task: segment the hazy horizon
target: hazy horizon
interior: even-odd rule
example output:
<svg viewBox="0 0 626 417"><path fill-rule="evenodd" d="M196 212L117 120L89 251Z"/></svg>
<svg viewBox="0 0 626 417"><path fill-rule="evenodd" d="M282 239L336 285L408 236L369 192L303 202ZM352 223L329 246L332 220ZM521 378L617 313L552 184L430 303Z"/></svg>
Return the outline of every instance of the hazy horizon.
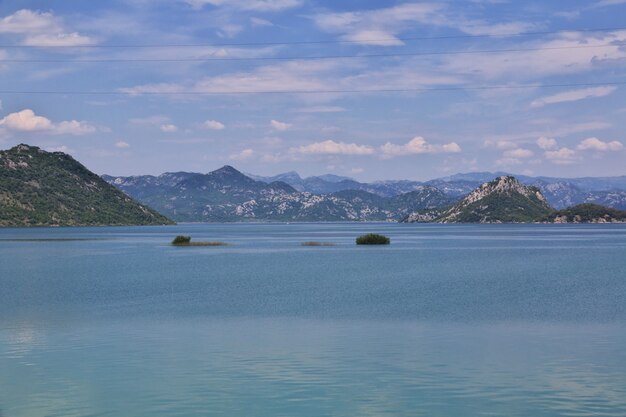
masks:
<svg viewBox="0 0 626 417"><path fill-rule="evenodd" d="M422 181L462 172L510 172L515 174L569 178L625 175L624 118L626 112L624 66L626 59L626 0L519 2L506 1L440 2L390 1L383 6L376 1L230 0L117 0L106 4L80 1L6 0L0 6L0 148L5 149L22 142L69 153L95 173L120 176L182 171L208 172L228 164L241 171L267 176L294 170L304 177L332 173L365 182L399 179Z"/></svg>

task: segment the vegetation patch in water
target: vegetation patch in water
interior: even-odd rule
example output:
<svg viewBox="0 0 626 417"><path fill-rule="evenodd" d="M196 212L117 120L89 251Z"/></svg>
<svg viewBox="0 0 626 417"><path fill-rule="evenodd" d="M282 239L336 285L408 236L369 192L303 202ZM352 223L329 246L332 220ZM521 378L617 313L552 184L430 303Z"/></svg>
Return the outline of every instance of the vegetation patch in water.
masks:
<svg viewBox="0 0 626 417"><path fill-rule="evenodd" d="M175 246L184 246L186 247L191 246L195 247L208 246L225 246L228 244L220 241L208 241L192 242L190 236L184 236L180 235L175 237L171 244Z"/></svg>
<svg viewBox="0 0 626 417"><path fill-rule="evenodd" d="M356 245L385 245L390 244L390 238L383 235L371 233L369 234L363 235L356 238Z"/></svg>
<svg viewBox="0 0 626 417"><path fill-rule="evenodd" d="M310 241L306 241L308 242L304 242L300 245L304 246L308 246L315 247L323 246L327 247L332 246L336 246L336 244L331 242L324 242Z"/></svg>

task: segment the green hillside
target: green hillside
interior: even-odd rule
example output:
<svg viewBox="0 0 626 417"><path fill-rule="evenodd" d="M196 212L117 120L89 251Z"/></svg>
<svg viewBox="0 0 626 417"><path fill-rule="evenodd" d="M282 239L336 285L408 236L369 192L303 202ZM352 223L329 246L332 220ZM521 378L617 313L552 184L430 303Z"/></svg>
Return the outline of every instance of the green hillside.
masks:
<svg viewBox="0 0 626 417"><path fill-rule="evenodd" d="M170 220L153 210L138 203L100 178L68 155L60 152L46 152L37 147L22 144L5 151L0 151L0 226L71 226L94 225L143 225L172 224Z"/></svg>

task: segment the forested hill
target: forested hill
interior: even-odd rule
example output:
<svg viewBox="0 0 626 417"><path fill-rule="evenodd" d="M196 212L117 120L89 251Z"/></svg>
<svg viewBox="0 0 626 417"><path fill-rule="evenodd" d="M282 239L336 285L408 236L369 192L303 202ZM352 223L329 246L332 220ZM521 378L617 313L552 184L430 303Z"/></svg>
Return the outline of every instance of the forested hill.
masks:
<svg viewBox="0 0 626 417"><path fill-rule="evenodd" d="M37 147L22 144L5 151L0 151L0 226L72 226L95 225L145 225L170 224L172 221L148 207L136 202L130 197L104 181L70 156L60 152L47 152Z"/></svg>

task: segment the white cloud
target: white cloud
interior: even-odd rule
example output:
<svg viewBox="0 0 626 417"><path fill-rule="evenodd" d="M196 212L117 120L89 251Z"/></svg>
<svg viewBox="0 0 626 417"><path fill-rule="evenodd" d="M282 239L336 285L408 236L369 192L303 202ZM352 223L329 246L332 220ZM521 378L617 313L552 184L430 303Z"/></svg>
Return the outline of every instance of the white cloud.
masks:
<svg viewBox="0 0 626 417"><path fill-rule="evenodd" d="M526 51L474 54L470 60L462 54L458 55L451 55L444 58L444 71L483 77L490 80L500 78L509 83L513 80L535 80L539 76L575 74L590 71L600 66L619 65L622 60L626 58L626 51L620 44L626 41L626 30L596 34L573 32L563 34L555 39L547 41L531 41L521 44L515 47L533 49ZM529 66L530 61L533 65Z"/></svg>
<svg viewBox="0 0 626 417"><path fill-rule="evenodd" d="M551 150L556 149L558 145L556 140L552 138L543 137L539 137L536 142L539 148L540 148L544 150Z"/></svg>
<svg viewBox="0 0 626 417"><path fill-rule="evenodd" d="M213 130L221 130L225 128L225 125L222 123L218 121L214 120L206 120L203 125L207 128Z"/></svg>
<svg viewBox="0 0 626 417"><path fill-rule="evenodd" d="M494 147L498 149L503 150L514 148L517 146L514 142L507 140L498 140L488 139L484 141L484 146L487 147Z"/></svg>
<svg viewBox="0 0 626 417"><path fill-rule="evenodd" d="M29 109L24 110L10 114L0 120L0 126L12 131L25 132L45 132L53 134L65 134L80 135L92 133L96 131L95 127L86 122L73 120L54 123L49 119L35 114L33 110Z"/></svg>
<svg viewBox="0 0 626 417"><path fill-rule="evenodd" d="M293 126L290 124L286 123L275 120L271 120L270 122L270 126L275 130L280 131L285 131L291 128Z"/></svg>
<svg viewBox="0 0 626 417"><path fill-rule="evenodd" d="M369 146L352 143L336 142L332 140L323 141L290 149L291 152L306 154L348 155L370 155L375 153L375 149Z"/></svg>
<svg viewBox="0 0 626 417"><path fill-rule="evenodd" d="M577 147L578 150L608 151L617 151L621 150L625 147L621 142L617 141L605 142L595 137L591 137L593 138L588 138L582 141Z"/></svg>
<svg viewBox="0 0 626 417"><path fill-rule="evenodd" d="M119 141L115 143L115 147L122 149L125 149L130 148L130 144L126 143L128 142L121 141Z"/></svg>
<svg viewBox="0 0 626 417"><path fill-rule="evenodd" d="M211 5L217 7L229 7L235 9L248 11L271 12L276 12L296 7L302 4L302 0L187 0L185 2L195 9L200 9L207 5Z"/></svg>
<svg viewBox="0 0 626 417"><path fill-rule="evenodd" d="M554 163L563 165L567 164L571 164L579 160L580 160L575 151L566 147L564 147L557 150L551 151L546 151L544 154L546 159L550 160Z"/></svg>
<svg viewBox="0 0 626 417"><path fill-rule="evenodd" d="M25 109L16 113L12 113L0 120L0 126L3 126L11 130L20 131L40 131L51 130L53 126L52 122L48 119L44 117L35 115L32 109Z"/></svg>
<svg viewBox="0 0 626 417"><path fill-rule="evenodd" d="M55 134L62 134L81 135L88 134L96 132L96 128L88 123L83 121L71 120L73 121L63 121L58 123L54 125L53 132Z"/></svg>
<svg viewBox="0 0 626 417"><path fill-rule="evenodd" d="M456 153L461 152L460 146L454 142L442 145L436 145L430 144L422 137L416 137L407 143L402 145L394 144L389 142L381 146L380 149L384 156L388 157L409 155L414 154L441 153Z"/></svg>
<svg viewBox="0 0 626 417"><path fill-rule="evenodd" d="M65 27L61 19L57 17L51 12L34 11L26 9L22 9L13 14L0 19L0 33L15 34L24 36L22 42L25 45L60 46L91 45L96 43L95 39L82 35L77 32L69 32Z"/></svg>
<svg viewBox="0 0 626 417"><path fill-rule="evenodd" d="M400 32L412 30L417 26L450 27L472 35L496 35L520 33L537 27L536 23L519 22L495 23L482 20L464 18L455 8L451 7L444 2L425 2L421 3L407 3L385 8L346 12L332 13L320 13L312 17L318 27L326 32L342 34L342 39L368 45L402 45L403 43L397 36Z"/></svg>
<svg viewBox="0 0 626 417"><path fill-rule="evenodd" d="M168 123L170 119L166 116L157 115L155 116L151 116L140 118L133 118L129 119L129 123L136 125L150 125L157 126Z"/></svg>
<svg viewBox="0 0 626 417"><path fill-rule="evenodd" d="M437 20L437 13L443 6L430 3L422 4L406 4L380 9L353 12L323 13L313 16L313 20L320 29L332 33L343 33L343 39L365 44L384 45L400 45L404 44L394 35L416 23L428 24ZM375 42L378 38L381 42Z"/></svg>
<svg viewBox="0 0 626 417"><path fill-rule="evenodd" d="M344 35L341 39L348 41L358 43L364 45L373 45L386 46L405 45L402 41L392 34L386 31L378 29L363 29L365 30L360 30Z"/></svg>
<svg viewBox="0 0 626 417"><path fill-rule="evenodd" d="M247 148L235 154L231 154L228 159L235 160L244 160L249 159L255 156L257 154L256 153L253 149Z"/></svg>
<svg viewBox="0 0 626 417"><path fill-rule="evenodd" d="M597 8L607 7L626 3L626 0L602 0L597 2L590 6L589 7L590 9Z"/></svg>
<svg viewBox="0 0 626 417"><path fill-rule="evenodd" d="M251 17L250 20L250 24L251 22L252 26L259 27L270 27L275 25L270 21L265 19L264 19L256 17Z"/></svg>
<svg viewBox="0 0 626 417"><path fill-rule="evenodd" d="M164 132L169 133L177 132L178 129L176 125L169 123L165 124L163 124L160 126L160 130Z"/></svg>
<svg viewBox="0 0 626 417"><path fill-rule="evenodd" d="M535 154L530 150L522 148L518 148L514 149L508 150L503 153L504 157L509 158L529 158L533 156Z"/></svg>
<svg viewBox="0 0 626 417"><path fill-rule="evenodd" d="M266 92L290 92L304 100L315 100L317 105L324 101L330 101L342 95L339 91L375 89L416 89L431 85L458 85L464 81L455 75L448 75L411 60L404 62L400 66L376 67L369 70L365 63L357 60L328 59L315 61L297 60L276 64L260 66L249 71L240 71L204 78L194 83L171 83L149 84L120 89L119 91L132 95L139 95L143 93L157 93L161 94L192 93L222 94ZM306 93L326 90L337 91L336 93L311 94L297 95L298 91Z"/></svg>
<svg viewBox="0 0 626 417"><path fill-rule="evenodd" d="M535 100L531 103L531 107L542 107L546 105L565 102L572 102L594 97L603 97L609 95L618 88L614 86L600 86L602 87L597 87L574 90L560 93Z"/></svg>

